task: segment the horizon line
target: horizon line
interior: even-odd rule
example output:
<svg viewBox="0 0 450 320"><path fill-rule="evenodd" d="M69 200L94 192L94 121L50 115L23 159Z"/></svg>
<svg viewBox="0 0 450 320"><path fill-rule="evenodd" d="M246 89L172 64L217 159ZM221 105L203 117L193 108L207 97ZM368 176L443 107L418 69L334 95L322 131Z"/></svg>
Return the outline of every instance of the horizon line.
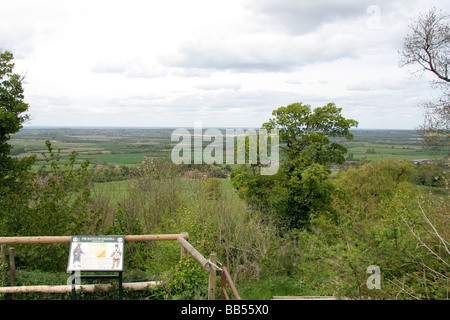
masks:
<svg viewBox="0 0 450 320"><path fill-rule="evenodd" d="M118 126L96 125L24 125L19 131L23 129L170 129L183 128L194 129L194 126ZM417 129L411 128L382 128L370 127L364 128L359 127L355 128L351 128L348 130L397 130L418 131ZM232 128L259 128L254 126L224 126L220 127L216 126L205 126L202 128L225 128L223 129Z"/></svg>

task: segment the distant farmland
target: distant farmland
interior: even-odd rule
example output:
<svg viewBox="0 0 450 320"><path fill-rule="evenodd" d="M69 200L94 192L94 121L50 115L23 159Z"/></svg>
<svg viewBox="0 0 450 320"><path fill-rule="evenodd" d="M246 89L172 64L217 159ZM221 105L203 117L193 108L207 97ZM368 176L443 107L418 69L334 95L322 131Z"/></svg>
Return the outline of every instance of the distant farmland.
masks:
<svg viewBox="0 0 450 320"><path fill-rule="evenodd" d="M47 151L45 141L50 139L54 151L60 149L61 162L68 157L73 150L77 151L79 163L89 158L93 164L131 165L141 162L145 157L170 158L170 152L176 143L171 141L172 128L130 129L60 128L56 129L46 128L25 128L11 138L11 143L13 147L12 154L19 157L36 154L39 160L34 166L43 166L41 153ZM350 141L343 140L338 141L348 147L347 160L378 160L388 158L411 160L416 159L432 158L427 150L423 148L421 140L416 131L412 130L353 130L354 140ZM204 142L205 146L210 142Z"/></svg>

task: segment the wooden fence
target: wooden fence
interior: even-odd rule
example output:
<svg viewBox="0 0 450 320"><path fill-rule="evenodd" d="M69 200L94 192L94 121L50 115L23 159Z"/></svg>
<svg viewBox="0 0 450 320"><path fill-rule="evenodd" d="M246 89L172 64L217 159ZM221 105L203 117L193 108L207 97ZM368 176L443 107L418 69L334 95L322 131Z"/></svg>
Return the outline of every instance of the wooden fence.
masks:
<svg viewBox="0 0 450 320"><path fill-rule="evenodd" d="M225 288L228 283L232 291L233 295L236 300L241 300L237 290L227 269L225 265L217 266L217 254L211 254L209 259L204 258L187 240L180 236L177 240L179 241L182 246L182 257L186 257L189 252L197 261L209 274L208 297L209 300L214 300L216 293L216 280L217 276L216 272L219 271L221 272L221 300L230 300Z"/></svg>
<svg viewBox="0 0 450 320"><path fill-rule="evenodd" d="M187 232L178 234L142 235L129 235L125 236L125 242L142 241L153 241L176 240L180 243L181 247L180 254L182 258L186 258L191 254L194 259L209 273L208 300L214 300L216 293L216 284L217 272L221 272L221 298L224 300L229 300L226 290L226 285L229 285L235 299L241 299L225 265L217 266L218 263L216 254L210 254L209 259L204 258L202 254L195 249L188 241L189 236ZM7 293L11 294L18 293L29 293L33 292L46 293L62 293L71 292L72 288L66 285L56 286L43 285L41 286L14 286L15 280L14 248L9 248L10 286L4 287L6 280L6 274L2 273L0 293ZM56 243L70 243L72 237L68 236L39 236L35 237L0 237L0 261L6 263L6 245L17 244ZM136 291L160 284L159 282L152 281L150 282L122 283L123 288L128 288ZM76 290L83 290L88 292L92 292L96 289L103 291L107 290L112 285L104 284L97 284L93 285L82 285L76 286Z"/></svg>
<svg viewBox="0 0 450 320"><path fill-rule="evenodd" d="M221 287L221 299L224 300L230 300L230 299L227 293L226 288L227 282L230 287L232 291L233 295L236 300L241 300L240 296L231 278L231 276L228 271L225 265L222 265Z"/></svg>

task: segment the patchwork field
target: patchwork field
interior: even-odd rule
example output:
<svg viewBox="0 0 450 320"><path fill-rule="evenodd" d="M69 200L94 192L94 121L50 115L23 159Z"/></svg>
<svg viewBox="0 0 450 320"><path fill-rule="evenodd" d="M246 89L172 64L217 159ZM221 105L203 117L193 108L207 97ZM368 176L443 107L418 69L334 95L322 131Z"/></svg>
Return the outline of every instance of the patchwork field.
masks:
<svg viewBox="0 0 450 320"><path fill-rule="evenodd" d="M110 129L92 128L25 128L11 138L11 142L13 146L12 154L19 157L37 155L38 159L34 168L38 168L45 164L43 160L42 152L48 152L44 141L49 140L55 153L59 148L61 162L68 158L72 151L76 151L78 155L77 160L80 163L89 157L92 164L112 165L117 166L123 165L127 166L141 162L146 157L169 158L171 150L176 143L171 141L172 128L151 128L145 129L123 128ZM353 130L354 140L350 141L338 141L348 147L347 160L378 160L388 158L411 160L420 159L432 159L429 152L423 148L422 141L415 130L364 130ZM205 147L211 142L204 142Z"/></svg>
<svg viewBox="0 0 450 320"><path fill-rule="evenodd" d="M18 157L36 155L38 160L33 166L34 170L48 170L49 166L41 152L48 152L45 141L50 140L54 152L60 151L60 160L63 164L67 160L74 149L77 153L76 167L89 158L91 164L90 168L98 172L96 177L93 192L100 198L119 200L124 199L128 196L130 184L127 168L142 161L148 157L158 158L170 160L170 154L173 147L177 142L171 142L172 128L127 129L63 128L25 128L11 138L11 143L13 147L12 154ZM340 140L348 149L346 156L347 161L357 161L368 160L375 161L388 158L403 160L415 160L426 159L433 160L435 156L430 155L429 151L424 148L416 131L412 130L360 130L353 130L354 137L353 141ZM96 170L95 167L104 169L109 167L109 170ZM439 156L449 151L443 150ZM204 147L210 143L204 141ZM229 184L225 185L231 188Z"/></svg>
<svg viewBox="0 0 450 320"><path fill-rule="evenodd" d="M170 135L173 129L82 129L78 128L74 129L67 128L55 129L31 129L25 128L11 138L11 143L14 147L11 154L19 157L24 156L37 155L38 160L35 166L44 165L42 152L48 152L45 141L50 140L54 152L59 150L61 159L63 160L68 158L72 151L76 151L78 155L77 160L80 162L88 158L95 164L128 165L139 163L145 156L156 157L163 157L168 155L172 147L172 143L170 140Z"/></svg>

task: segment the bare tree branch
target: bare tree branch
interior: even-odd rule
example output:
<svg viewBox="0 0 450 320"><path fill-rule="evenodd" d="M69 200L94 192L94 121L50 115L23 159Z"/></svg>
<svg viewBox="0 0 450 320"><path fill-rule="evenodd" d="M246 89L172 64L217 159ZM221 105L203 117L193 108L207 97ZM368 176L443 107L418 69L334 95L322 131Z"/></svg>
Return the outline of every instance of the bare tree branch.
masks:
<svg viewBox="0 0 450 320"><path fill-rule="evenodd" d="M442 237L436 229L434 225L431 222L423 210L421 205L418 202L421 211L423 215L426 222L431 226L433 230L435 235L437 236L444 246L446 250L450 257L450 252L448 247L446 245L450 243L443 238Z"/></svg>
<svg viewBox="0 0 450 320"><path fill-rule="evenodd" d="M450 77L449 72L450 50L450 31L449 20L450 16L442 13L433 8L424 16L422 15L409 26L413 33L406 36L404 42L403 49L399 54L399 64L402 68L407 65L415 65L420 67L414 73L418 73L431 72L438 78L431 83L433 87L440 89L442 93L441 97L424 105L425 109L425 120L423 125L418 128L424 139L424 144L432 153L438 151L450 145Z"/></svg>
<svg viewBox="0 0 450 320"><path fill-rule="evenodd" d="M447 21L450 16L437 13L435 8L428 12L425 17L421 16L410 27L413 33L405 38L403 51L400 54L400 66L419 64L423 69L432 72L441 80L446 82L450 82L448 71L450 44L450 28Z"/></svg>

